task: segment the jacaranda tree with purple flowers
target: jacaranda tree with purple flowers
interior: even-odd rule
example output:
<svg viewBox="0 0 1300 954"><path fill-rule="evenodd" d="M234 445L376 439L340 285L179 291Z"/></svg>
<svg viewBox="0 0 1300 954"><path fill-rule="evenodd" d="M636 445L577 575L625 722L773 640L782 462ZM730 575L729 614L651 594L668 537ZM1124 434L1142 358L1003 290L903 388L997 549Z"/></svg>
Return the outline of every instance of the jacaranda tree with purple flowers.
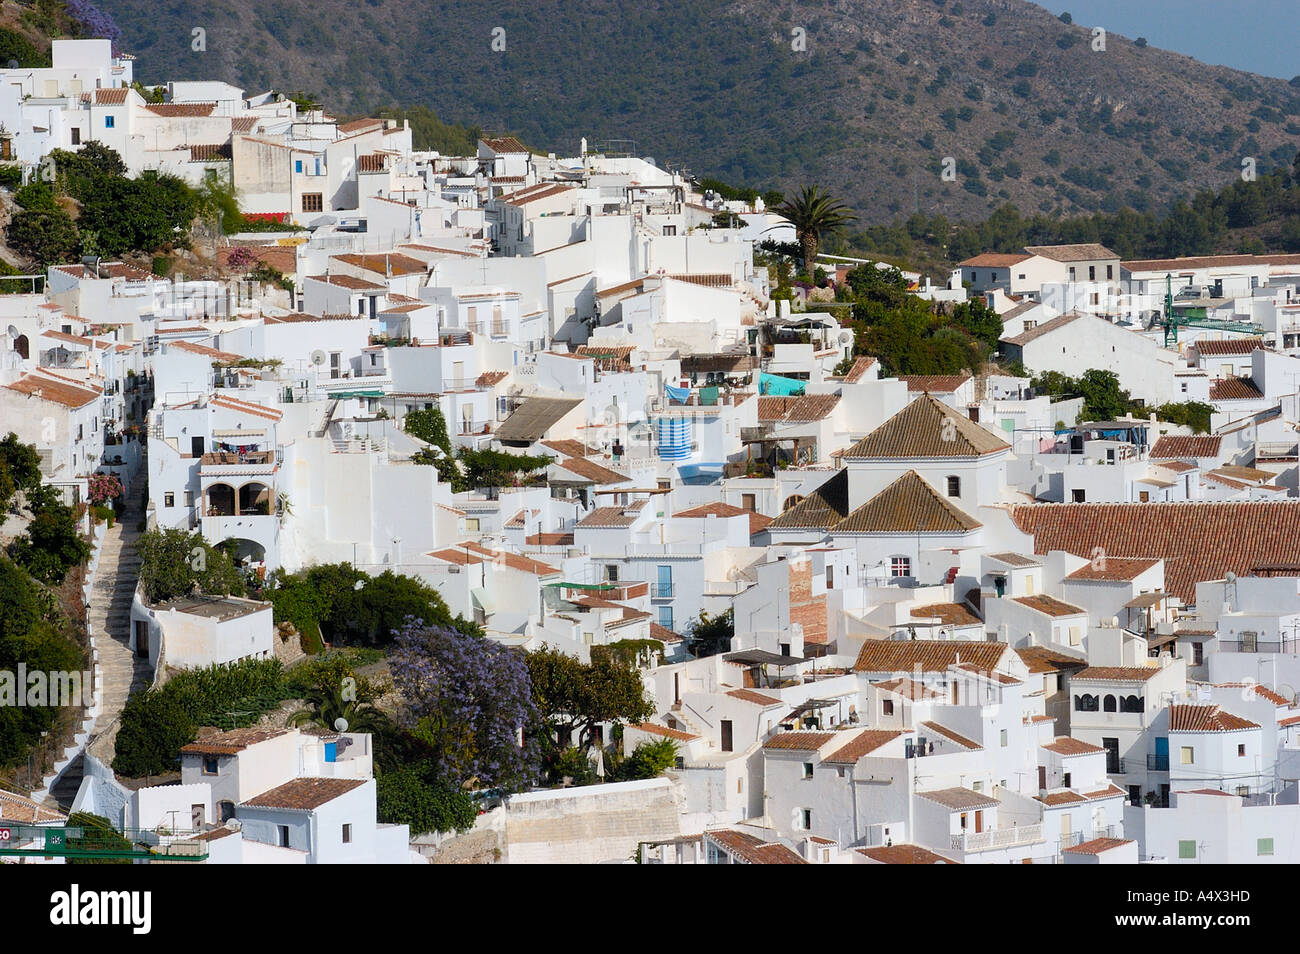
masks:
<svg viewBox="0 0 1300 954"><path fill-rule="evenodd" d="M457 786L472 781L478 787L515 791L537 780L537 755L531 743L521 744L523 728L537 718L524 654L481 637L412 621L397 632L389 662L394 682L406 703L406 719L412 733L431 747L440 775Z"/></svg>
<svg viewBox="0 0 1300 954"><path fill-rule="evenodd" d="M66 14L82 28L80 35L85 38L102 38L111 40L113 50L116 54L121 34L121 30L110 15L103 11L87 0L67 0L65 7Z"/></svg>

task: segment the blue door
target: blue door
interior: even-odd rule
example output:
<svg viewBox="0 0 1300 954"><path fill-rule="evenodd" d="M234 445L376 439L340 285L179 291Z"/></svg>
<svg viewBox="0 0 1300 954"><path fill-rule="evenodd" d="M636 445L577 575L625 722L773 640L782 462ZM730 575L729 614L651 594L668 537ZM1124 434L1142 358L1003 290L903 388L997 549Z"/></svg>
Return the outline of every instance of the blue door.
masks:
<svg viewBox="0 0 1300 954"><path fill-rule="evenodd" d="M1156 761L1155 770L1163 771L1167 771L1169 767L1169 741L1167 737L1157 737L1155 740L1155 747Z"/></svg>
<svg viewBox="0 0 1300 954"><path fill-rule="evenodd" d="M672 568L668 565L660 565L657 569L658 573L657 580L657 587L655 595L662 598L670 597L673 595L672 586Z"/></svg>

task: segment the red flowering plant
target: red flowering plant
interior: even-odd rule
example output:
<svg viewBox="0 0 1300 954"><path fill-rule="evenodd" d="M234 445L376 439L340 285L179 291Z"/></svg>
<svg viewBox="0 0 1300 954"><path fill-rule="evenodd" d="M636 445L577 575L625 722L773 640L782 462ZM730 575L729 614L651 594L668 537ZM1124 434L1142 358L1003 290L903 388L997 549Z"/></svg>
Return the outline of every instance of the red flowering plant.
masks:
<svg viewBox="0 0 1300 954"><path fill-rule="evenodd" d="M124 489L118 477L110 473L96 473L89 478L88 487L90 502L100 506L123 495Z"/></svg>

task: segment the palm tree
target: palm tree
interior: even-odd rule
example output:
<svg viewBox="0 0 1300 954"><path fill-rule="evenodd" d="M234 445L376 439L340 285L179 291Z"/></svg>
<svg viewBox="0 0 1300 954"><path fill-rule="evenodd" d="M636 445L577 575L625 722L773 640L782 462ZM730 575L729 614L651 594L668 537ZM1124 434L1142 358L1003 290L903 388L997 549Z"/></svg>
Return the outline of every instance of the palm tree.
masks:
<svg viewBox="0 0 1300 954"><path fill-rule="evenodd" d="M307 700L311 708L297 711L286 720L288 725L307 725L314 724L335 730L338 718L346 719L349 731L374 733L380 730L388 720L384 713L369 702L345 698L341 686L328 689L315 688L308 693Z"/></svg>
<svg viewBox="0 0 1300 954"><path fill-rule="evenodd" d="M844 204L833 198L820 186L804 186L797 195L782 202L774 211L788 220L795 227L797 238L803 250L806 270L811 279L814 275L814 264L818 249L824 238L857 218Z"/></svg>

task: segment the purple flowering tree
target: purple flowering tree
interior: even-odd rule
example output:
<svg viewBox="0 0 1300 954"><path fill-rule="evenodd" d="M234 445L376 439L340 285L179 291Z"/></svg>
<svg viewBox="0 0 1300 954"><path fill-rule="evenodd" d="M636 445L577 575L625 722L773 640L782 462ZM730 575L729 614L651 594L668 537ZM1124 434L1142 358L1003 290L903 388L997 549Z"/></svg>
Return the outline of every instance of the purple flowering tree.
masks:
<svg viewBox="0 0 1300 954"><path fill-rule="evenodd" d="M81 36L88 38L104 38L112 41L112 49L116 54L121 34L121 30L110 15L101 10L88 0L68 0L65 9L69 17L78 23L81 29Z"/></svg>
<svg viewBox="0 0 1300 954"><path fill-rule="evenodd" d="M537 755L532 743L522 743L522 729L537 718L524 654L478 636L413 620L397 632L389 662L394 683L406 703L406 720L412 732L433 748L439 774L456 785L472 780L480 787L515 791L537 780Z"/></svg>

